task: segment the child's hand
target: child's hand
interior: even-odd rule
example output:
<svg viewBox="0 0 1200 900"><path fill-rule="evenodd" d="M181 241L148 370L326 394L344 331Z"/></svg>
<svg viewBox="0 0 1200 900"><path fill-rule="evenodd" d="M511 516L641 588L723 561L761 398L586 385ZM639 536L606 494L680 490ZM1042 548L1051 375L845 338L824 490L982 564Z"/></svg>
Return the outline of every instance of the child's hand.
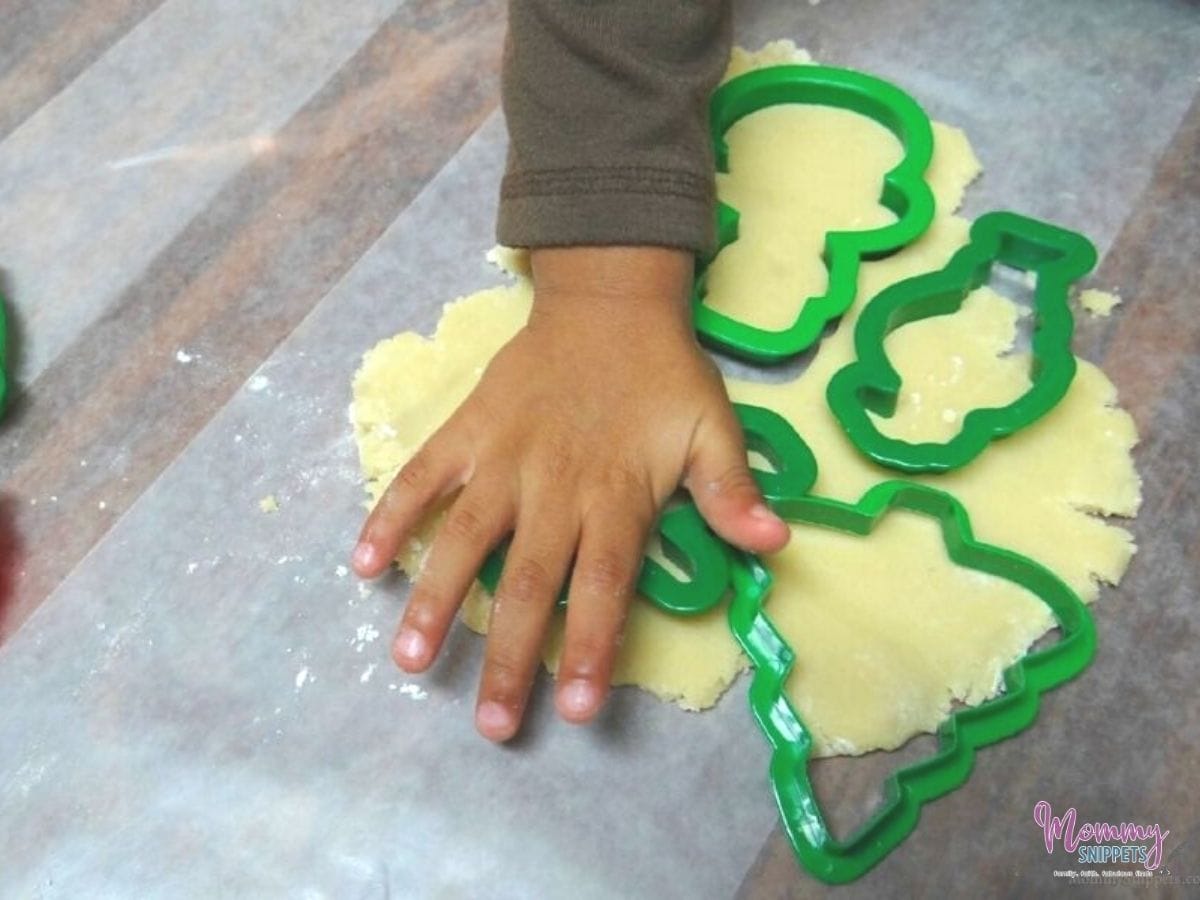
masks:
<svg viewBox="0 0 1200 900"><path fill-rule="evenodd" d="M788 527L765 508L748 470L743 438L717 369L698 347L691 329L689 299L692 256L660 247L535 249L532 256L535 299L529 322L494 358L473 393L396 477L364 526L353 560L358 574L369 578L383 572L434 501L461 487L437 536L425 569L414 587L392 650L397 664L416 673L432 664L463 598L488 552L511 531L514 535L493 607L476 715L477 730L492 740L507 740L518 730L559 589L571 569L565 644L557 679L556 705L563 718L582 723L596 715L607 694L622 626L642 564L645 543L663 504L682 481L706 520L721 536L748 550L770 552L787 543Z"/></svg>

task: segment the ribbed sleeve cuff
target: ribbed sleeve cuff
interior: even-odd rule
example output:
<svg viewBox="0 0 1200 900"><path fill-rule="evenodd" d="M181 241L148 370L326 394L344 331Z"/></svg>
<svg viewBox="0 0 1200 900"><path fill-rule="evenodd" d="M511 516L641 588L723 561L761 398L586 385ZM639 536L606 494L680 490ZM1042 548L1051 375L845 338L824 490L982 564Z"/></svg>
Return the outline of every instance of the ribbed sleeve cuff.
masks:
<svg viewBox="0 0 1200 900"><path fill-rule="evenodd" d="M496 238L505 246L526 247L587 245L650 245L682 248L701 253L711 252L715 243L715 216L712 178L686 172L649 168L583 168L575 169L509 173L502 182Z"/></svg>

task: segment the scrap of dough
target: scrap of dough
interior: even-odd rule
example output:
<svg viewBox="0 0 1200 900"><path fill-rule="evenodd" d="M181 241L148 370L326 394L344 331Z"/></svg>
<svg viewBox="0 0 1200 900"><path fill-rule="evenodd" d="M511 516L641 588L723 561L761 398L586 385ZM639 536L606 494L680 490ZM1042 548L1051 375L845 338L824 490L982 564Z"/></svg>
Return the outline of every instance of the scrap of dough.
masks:
<svg viewBox="0 0 1200 900"><path fill-rule="evenodd" d="M952 566L928 522L910 513L892 513L869 538L855 538L812 526L794 526L791 544L768 561L778 578L766 610L796 651L797 664L786 686L823 755L893 748L940 722L955 701L977 703L999 690L1001 672L1052 624L1043 606L1019 587ZM994 445L964 470L918 479L953 492L969 510L977 538L1029 555L1051 568L1088 601L1095 599L1099 582L1117 583L1135 550L1129 533L1096 515L1133 516L1140 502L1140 484L1129 453L1137 439L1132 419L1116 406L1116 390L1099 369L1084 361L1065 399L1039 422ZM448 304L433 339L405 333L370 350L355 380L352 416L369 493L376 500L398 468L467 395L493 353L524 323L532 293L524 276L509 286L489 289ZM863 266L858 300L801 375L789 382L727 380L733 399L772 407L788 418L814 450L820 467L815 493L855 501L871 486L896 475L857 453L827 409L824 394L830 375L852 359L852 326L865 300L902 278L941 267L966 240L969 222L950 214L980 167L961 131L935 124L935 153L928 176L940 212L926 235L899 254ZM1029 361L1008 351L1020 312L1014 303L985 288L971 297L962 313L914 323L889 336L888 347L914 390L932 392L918 404L910 389L887 426L898 434L953 433L960 418L944 416L1018 391ZM690 710L711 706L746 664L727 629L722 610L694 620L671 617L640 601L632 609L614 683L638 684ZM793 114L812 130L853 128L837 110L790 109L747 117L729 134L731 173L720 181L721 196L746 200L755 192L740 160L754 158L774 172L782 196L811 175L788 165L797 149L773 138ZM809 260L781 259L769 271L751 252L716 260L728 285L754 285L747 308L728 298L726 311L768 322L793 317L797 300L821 291L824 273ZM870 191L858 191L856 198L810 197L821 216L783 215L795 246L817 247L829 216L839 222L876 222L881 214ZM844 166L889 165L888 134L869 122L859 139L880 145L862 153L833 152L808 164L820 167L829 184L852 184ZM419 573L437 524L435 515L399 559L406 572ZM464 607L464 621L480 632L486 628L489 599L477 586ZM545 650L547 667L554 670L561 642L561 614ZM493 261L519 274L528 263L520 253L502 253ZM878 185L879 172L858 175ZM789 280L796 290L776 289Z"/></svg>
<svg viewBox="0 0 1200 900"><path fill-rule="evenodd" d="M756 51L750 51L738 46L732 48L729 63L721 81L727 81L752 69L784 64L814 64L811 56L805 49L799 48L791 39L779 39L765 44Z"/></svg>
<svg viewBox="0 0 1200 900"><path fill-rule="evenodd" d="M277 499L274 495L266 495L258 501L258 505L261 512L268 514L278 512L279 506Z"/></svg>
<svg viewBox="0 0 1200 900"><path fill-rule="evenodd" d="M1094 315L1101 317L1108 317L1116 306L1121 302L1121 298L1116 294L1095 289L1085 289L1078 295L1078 302L1081 307Z"/></svg>

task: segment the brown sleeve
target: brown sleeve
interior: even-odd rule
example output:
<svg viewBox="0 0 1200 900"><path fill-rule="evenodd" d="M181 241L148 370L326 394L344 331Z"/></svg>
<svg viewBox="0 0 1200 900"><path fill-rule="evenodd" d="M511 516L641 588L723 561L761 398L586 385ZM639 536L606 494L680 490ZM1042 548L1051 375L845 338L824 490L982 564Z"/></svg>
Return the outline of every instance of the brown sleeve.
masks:
<svg viewBox="0 0 1200 900"><path fill-rule="evenodd" d="M503 69L503 103L510 139L506 174L502 183L497 235L503 245L532 247L586 244L648 244L708 251L714 244L714 167L707 125L708 98L727 64L731 38L730 0L511 0Z"/></svg>

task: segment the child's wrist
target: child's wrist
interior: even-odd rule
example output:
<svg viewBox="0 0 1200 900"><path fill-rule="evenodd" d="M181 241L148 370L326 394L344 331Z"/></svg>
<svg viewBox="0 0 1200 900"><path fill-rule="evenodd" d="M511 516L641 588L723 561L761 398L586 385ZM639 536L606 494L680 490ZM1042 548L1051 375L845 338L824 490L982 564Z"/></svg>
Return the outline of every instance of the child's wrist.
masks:
<svg viewBox="0 0 1200 900"><path fill-rule="evenodd" d="M652 246L538 248L530 252L535 292L534 311L537 317L548 316L558 321L577 319L598 326L637 325L691 333L690 295L694 258L688 251Z"/></svg>

